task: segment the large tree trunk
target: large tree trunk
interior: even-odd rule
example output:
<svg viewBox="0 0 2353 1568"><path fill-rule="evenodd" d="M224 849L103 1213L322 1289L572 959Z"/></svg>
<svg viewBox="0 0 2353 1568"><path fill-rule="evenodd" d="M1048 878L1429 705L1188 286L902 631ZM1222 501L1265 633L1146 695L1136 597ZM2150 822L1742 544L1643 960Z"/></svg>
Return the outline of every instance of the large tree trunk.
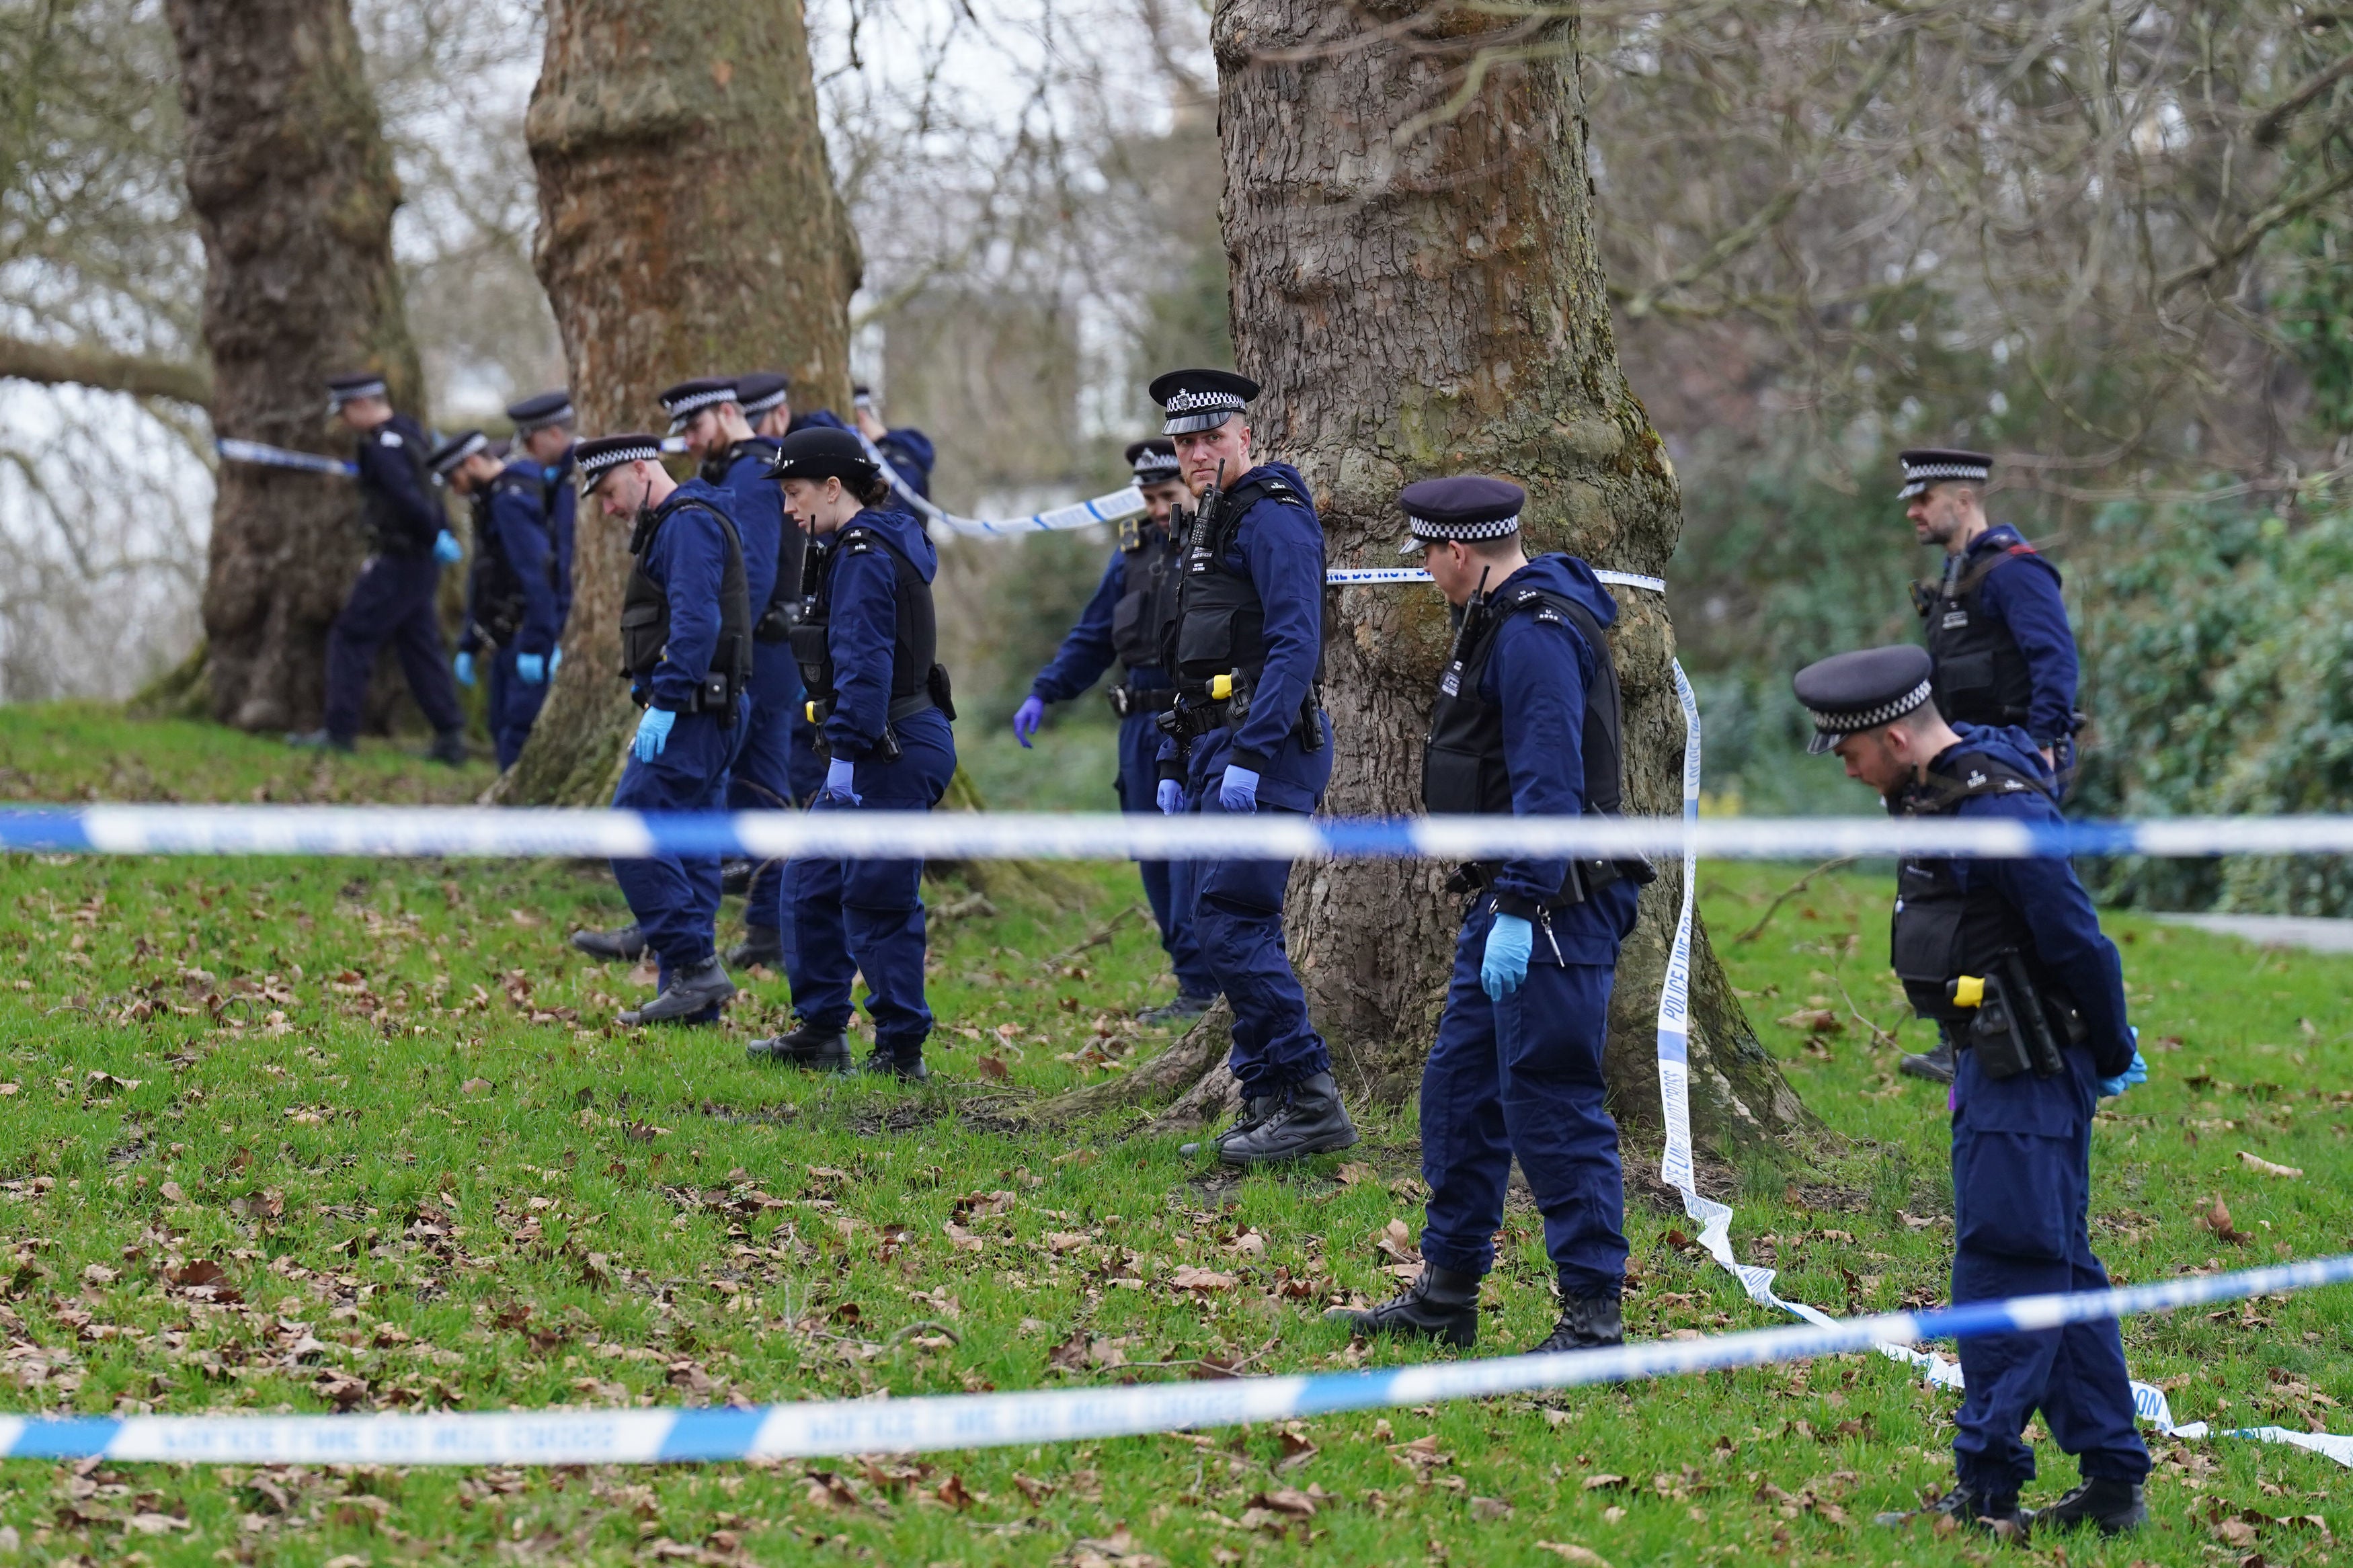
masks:
<svg viewBox="0 0 2353 1568"><path fill-rule="evenodd" d="M1317 0L1226 0L1214 20L1238 363L1266 385L1253 421L1260 451L1296 461L1314 487L1335 564L1396 564L1399 487L1434 473L1493 471L1526 486L1529 548L1567 549L1603 567L1662 575L1681 529L1677 482L1662 444L1619 367L1598 255L1573 19L1386 0L1343 7ZM1424 862L1320 864L1293 879L1287 924L1315 1018L1349 1072L1377 1093L1404 1093L1431 1037L1457 931L1458 904L1440 891L1446 868ZM1340 815L1417 810L1420 743L1449 629L1444 605L1433 591L1368 586L1335 591L1327 604L1327 699L1339 738L1328 808ZM1755 1039L1701 931L1695 936L1691 1060L1695 1133L1723 1152L1805 1126L1809 1116ZM1658 595L1622 589L1612 644L1625 689L1629 812L1678 812L1684 729L1672 683L1672 631ZM1648 891L1618 973L1608 1062L1615 1110L1638 1123L1659 1121L1652 1019L1682 887L1673 867Z"/></svg>
<svg viewBox="0 0 2353 1568"><path fill-rule="evenodd" d="M210 409L218 432L293 448L348 456L349 439L330 434L322 415L326 374L363 367L384 373L396 405L423 418L421 368L407 328L391 244L391 219L401 196L345 0L167 0L187 130L186 183L208 262L202 325L212 370ZM316 724L323 706L325 636L364 553L352 487L330 477L240 464L221 466L203 603L212 710L217 718L248 731Z"/></svg>
<svg viewBox="0 0 2353 1568"><path fill-rule="evenodd" d="M778 368L792 375L795 405L848 407L848 300L860 276L858 247L826 160L801 6L776 0L722 6L684 0L549 0L545 57L525 124L541 194L535 262L560 325L583 436L656 428L658 390L685 377ZM617 611L627 568L627 525L607 523L583 507L565 662L547 705L503 792L517 801L601 804L616 778L630 714L618 667Z"/></svg>

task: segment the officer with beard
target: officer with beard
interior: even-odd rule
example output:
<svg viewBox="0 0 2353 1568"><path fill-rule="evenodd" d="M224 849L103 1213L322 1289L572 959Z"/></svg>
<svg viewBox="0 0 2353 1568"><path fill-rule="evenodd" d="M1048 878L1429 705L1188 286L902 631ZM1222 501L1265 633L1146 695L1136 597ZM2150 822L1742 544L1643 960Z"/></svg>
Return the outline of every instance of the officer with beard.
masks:
<svg viewBox="0 0 2353 1568"><path fill-rule="evenodd" d="M2087 1237L2091 1127L2096 1100L2147 1079L2129 1023L2120 961L2070 862L2053 858L2016 859L1913 857L1899 863L1891 963L1916 1012L1943 1025L1962 1047L1949 1095L1956 1233L1952 1302L2105 1289L2111 1283ZM2148 1454L2138 1434L2117 1323L2113 1319L1959 1341L1966 1391L1954 1443L1958 1484L1930 1511L1996 1535L2089 1523L2112 1535L2144 1523ZM1844 653L1800 669L1792 685L1817 729L1809 751L1837 752L1850 775L1880 792L1891 814L2061 826L2053 773L2025 731L1946 721L1933 699L1933 664L1925 649L1901 646ZM2084 1481L2043 1510L2021 1510L2019 1492L2037 1474L2033 1451L2019 1436L2037 1411L2061 1450L2078 1456Z"/></svg>
<svg viewBox="0 0 2353 1568"><path fill-rule="evenodd" d="M1163 737L1157 720L1174 705L1175 694L1162 664L1164 630L1175 617L1180 550L1168 527L1172 508L1187 496L1171 440L1158 437L1131 444L1124 454L1147 510L1144 518L1122 524L1121 538L1093 595L1012 718L1018 743L1029 749L1050 703L1069 700L1092 687L1115 658L1123 665L1123 679L1106 694L1121 723L1116 792L1124 812L1156 811L1157 756ZM1144 861L1138 868L1178 985L1176 999L1138 1015L1147 1024L1180 1023L1206 1012L1217 998L1217 986L1192 929L1193 862Z"/></svg>

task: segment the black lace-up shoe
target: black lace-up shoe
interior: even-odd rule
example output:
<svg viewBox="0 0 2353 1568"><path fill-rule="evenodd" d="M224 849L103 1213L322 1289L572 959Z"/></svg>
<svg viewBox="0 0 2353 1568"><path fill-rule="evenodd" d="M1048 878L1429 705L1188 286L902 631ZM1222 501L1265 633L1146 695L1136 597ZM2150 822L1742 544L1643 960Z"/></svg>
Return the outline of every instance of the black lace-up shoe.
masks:
<svg viewBox="0 0 2353 1568"><path fill-rule="evenodd" d="M1347 1115L1331 1074L1327 1071L1291 1086L1277 1097L1278 1102L1261 1123L1245 1132L1230 1134L1219 1143L1218 1157L1222 1163L1244 1167L1287 1163L1312 1155L1352 1147L1359 1137Z"/></svg>
<svg viewBox="0 0 2353 1568"><path fill-rule="evenodd" d="M2095 1526L2103 1535L2113 1536L2137 1529L2148 1521L2143 1484L2114 1479L2087 1479L2047 1508L2027 1510L2026 1520L2037 1530L2076 1528L2088 1523Z"/></svg>
<svg viewBox="0 0 2353 1568"><path fill-rule="evenodd" d="M737 994L720 960L715 954L696 966L674 972L667 984L652 1001L638 1008L622 1012L617 1018L622 1025L633 1027L655 1023L702 1021L705 1015L715 1015L715 1009Z"/></svg>
<svg viewBox="0 0 2353 1568"><path fill-rule="evenodd" d="M609 931L584 930L574 932L569 940L575 949L593 957L611 962L633 962L646 953L648 943L641 928L635 923Z"/></svg>
<svg viewBox="0 0 2353 1568"><path fill-rule="evenodd" d="M1561 1292L1561 1315L1547 1338L1526 1353L1543 1353L1613 1347L1622 1344L1624 1340L1620 1294L1579 1294L1563 1286Z"/></svg>
<svg viewBox="0 0 2353 1568"><path fill-rule="evenodd" d="M1388 1302L1371 1309L1332 1308L1324 1313L1326 1321L1348 1323L1358 1333L1431 1338L1465 1350L1476 1344L1480 1277L1424 1263L1422 1272Z"/></svg>
<svg viewBox="0 0 2353 1568"><path fill-rule="evenodd" d="M755 1063L790 1067L812 1071L842 1073L850 1071L854 1064L845 1030L804 1023L786 1035L752 1041L746 1047L747 1058Z"/></svg>

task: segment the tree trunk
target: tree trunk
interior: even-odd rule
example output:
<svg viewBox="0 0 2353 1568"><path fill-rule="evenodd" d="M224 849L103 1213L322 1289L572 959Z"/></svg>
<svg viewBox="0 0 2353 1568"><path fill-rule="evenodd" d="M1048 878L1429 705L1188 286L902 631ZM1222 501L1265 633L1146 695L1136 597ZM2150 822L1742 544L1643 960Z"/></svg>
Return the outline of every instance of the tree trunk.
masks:
<svg viewBox="0 0 2353 1568"><path fill-rule="evenodd" d="M717 6L679 0L549 0L545 55L525 125L541 195L535 264L560 327L583 436L659 428L656 392L688 376L779 368L792 376L794 405L848 408L848 301L860 279L860 253L825 156L801 6L776 0ZM622 740L634 721L617 670L618 605L628 566L626 524L607 521L583 506L564 664L546 707L501 794L512 801L602 805L617 775Z"/></svg>
<svg viewBox="0 0 2353 1568"><path fill-rule="evenodd" d="M407 328L391 244L391 219L401 196L346 0L166 0L178 56L187 137L186 182L207 262L202 327L212 369L210 405L216 429L227 435L343 458L351 442L330 433L322 415L326 374L363 367L384 373L396 405L423 418L421 368ZM323 707L325 636L365 552L351 485L329 477L236 463L220 468L204 604L212 711L224 721L253 731L315 725Z"/></svg>
<svg viewBox="0 0 2353 1568"><path fill-rule="evenodd" d="M1298 463L1316 495L1335 564L1396 565L1401 485L1435 473L1492 471L1526 486L1529 549L1569 549L1603 568L1663 574L1681 528L1673 468L1619 365L1595 237L1575 22L1556 14L1516 20L1504 8L1433 8L1391 0L1341 6L1313 0L1226 0L1213 22L1238 363L1266 386L1253 416L1258 450ZM1408 1093L1433 1034L1458 929L1459 904L1440 890L1448 868L1424 862L1322 863L1295 876L1287 911L1294 960L1345 1072L1378 1095ZM1444 603L1430 589L1365 586L1334 591L1327 602L1327 700L1339 739L1328 808L1338 815L1418 810L1420 742L1449 633ZM1695 932L1691 1058L1695 1135L1722 1152L1811 1124L1747 1026L1701 930ZM1677 813L1684 730L1672 683L1672 629L1657 594L1621 588L1612 645L1624 684L1628 812ZM1672 867L1648 891L1617 975L1608 1062L1614 1110L1635 1124L1659 1123L1653 1019L1681 889Z"/></svg>

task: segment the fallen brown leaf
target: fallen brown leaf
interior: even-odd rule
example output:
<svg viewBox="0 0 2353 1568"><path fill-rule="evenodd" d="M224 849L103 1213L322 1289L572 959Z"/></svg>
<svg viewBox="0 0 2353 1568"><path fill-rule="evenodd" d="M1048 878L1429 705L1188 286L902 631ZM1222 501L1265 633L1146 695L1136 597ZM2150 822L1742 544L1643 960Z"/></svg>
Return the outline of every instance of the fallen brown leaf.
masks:
<svg viewBox="0 0 2353 1568"><path fill-rule="evenodd" d="M1589 1549L1578 1544L1538 1540L1534 1543L1537 1549L1554 1553L1567 1562L1582 1565L1582 1568L1613 1568L1608 1560Z"/></svg>
<svg viewBox="0 0 2353 1568"><path fill-rule="evenodd" d="M2304 1174L2302 1168L2276 1163L2242 1150L2238 1156L2248 1168L2260 1173L2280 1178L2298 1178Z"/></svg>

